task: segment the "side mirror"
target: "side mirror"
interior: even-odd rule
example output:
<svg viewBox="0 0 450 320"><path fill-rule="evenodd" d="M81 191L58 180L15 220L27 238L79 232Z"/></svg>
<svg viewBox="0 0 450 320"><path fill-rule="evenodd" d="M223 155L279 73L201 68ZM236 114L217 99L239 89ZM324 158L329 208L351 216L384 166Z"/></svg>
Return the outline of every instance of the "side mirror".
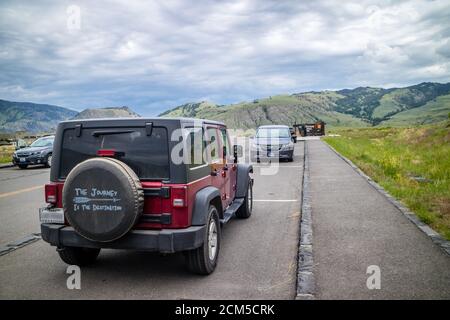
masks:
<svg viewBox="0 0 450 320"><path fill-rule="evenodd" d="M237 160L238 158L243 156L243 147L240 145L234 145L233 148L234 158L234 162L237 163Z"/></svg>

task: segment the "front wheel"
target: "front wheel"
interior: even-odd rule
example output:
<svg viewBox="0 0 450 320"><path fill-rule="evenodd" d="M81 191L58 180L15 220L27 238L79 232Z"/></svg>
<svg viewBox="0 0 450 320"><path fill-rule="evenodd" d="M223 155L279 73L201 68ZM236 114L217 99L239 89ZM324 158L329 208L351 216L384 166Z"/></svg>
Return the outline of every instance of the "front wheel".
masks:
<svg viewBox="0 0 450 320"><path fill-rule="evenodd" d="M248 185L246 193L244 200L244 202L241 206L236 213L236 218L246 219L250 217L252 212L253 204L253 193L252 188L253 184L251 179L249 179Z"/></svg>
<svg viewBox="0 0 450 320"><path fill-rule="evenodd" d="M210 205L206 222L207 220L204 237L204 242L202 246L196 249L185 252L187 268L192 272L203 275L211 274L216 269L220 247L220 229L219 216L216 206Z"/></svg>
<svg viewBox="0 0 450 320"><path fill-rule="evenodd" d="M94 248L70 247L65 247L61 248L58 248L57 251L61 259L66 263L70 265L86 266L94 263L100 253L100 249Z"/></svg>
<svg viewBox="0 0 450 320"><path fill-rule="evenodd" d="M46 161L45 166L49 168L51 167L52 159L52 154L49 154L47 157Z"/></svg>

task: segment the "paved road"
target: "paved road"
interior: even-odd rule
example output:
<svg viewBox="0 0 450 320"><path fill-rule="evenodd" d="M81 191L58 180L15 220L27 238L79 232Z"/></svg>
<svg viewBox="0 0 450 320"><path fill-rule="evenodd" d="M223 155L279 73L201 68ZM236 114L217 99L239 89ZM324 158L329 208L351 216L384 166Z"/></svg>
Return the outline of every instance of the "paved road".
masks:
<svg viewBox="0 0 450 320"><path fill-rule="evenodd" d="M16 167L0 169L0 215L1 219L0 228L0 247L34 232L39 232L39 222L37 218L37 208L44 204L44 190L43 186L49 179L49 169L37 166L26 170L23 170Z"/></svg>
<svg viewBox="0 0 450 320"><path fill-rule="evenodd" d="M41 240L0 257L0 299L60 299L65 298L138 299L291 299L295 297L296 265L298 242L303 152L303 142L296 144L295 162L291 163L281 163L276 175L264 175L261 167L255 167L254 212L249 220L233 220L224 228L219 265L215 272L207 277L193 275L185 271L182 254L162 256L158 254L108 250L103 250L97 263L92 267L82 269L81 290L67 290L66 285L66 266L59 258L54 249ZM37 209L43 202L43 188L18 193L6 194L10 192L41 185L48 180L48 169L38 169L23 171L15 169L1 169L0 176L6 183L2 182L0 192L1 245L31 233L39 231Z"/></svg>
<svg viewBox="0 0 450 320"><path fill-rule="evenodd" d="M450 298L450 258L383 196L379 193L320 140L307 141L310 172L313 224L313 249L318 299L421 299ZM368 290L366 284L367 277L366 270L369 265L378 265L381 271L381 290Z"/></svg>

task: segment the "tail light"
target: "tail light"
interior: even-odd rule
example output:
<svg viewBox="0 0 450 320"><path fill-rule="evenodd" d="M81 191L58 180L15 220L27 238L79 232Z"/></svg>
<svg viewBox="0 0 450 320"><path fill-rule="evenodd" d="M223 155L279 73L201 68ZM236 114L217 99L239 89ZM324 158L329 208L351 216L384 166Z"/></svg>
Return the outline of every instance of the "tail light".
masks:
<svg viewBox="0 0 450 320"><path fill-rule="evenodd" d="M172 188L171 189L171 196L172 206L175 207L187 207L187 187L174 187Z"/></svg>
<svg viewBox="0 0 450 320"><path fill-rule="evenodd" d="M57 191L58 193L57 185L55 184L46 184L45 187L45 199L46 203L53 204L57 205L58 196Z"/></svg>
<svg viewBox="0 0 450 320"><path fill-rule="evenodd" d="M116 151L113 149L100 149L97 151L97 155L99 156L106 157L114 157L116 155Z"/></svg>

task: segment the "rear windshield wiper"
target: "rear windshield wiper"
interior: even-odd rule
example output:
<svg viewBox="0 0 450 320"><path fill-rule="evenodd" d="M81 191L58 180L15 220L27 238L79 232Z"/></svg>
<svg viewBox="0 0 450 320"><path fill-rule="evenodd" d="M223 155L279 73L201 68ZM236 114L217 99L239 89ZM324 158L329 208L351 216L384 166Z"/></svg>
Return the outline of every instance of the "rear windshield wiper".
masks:
<svg viewBox="0 0 450 320"><path fill-rule="evenodd" d="M101 130L92 132L93 137L97 137L103 135L123 134L127 133L131 133L136 132L133 130Z"/></svg>

